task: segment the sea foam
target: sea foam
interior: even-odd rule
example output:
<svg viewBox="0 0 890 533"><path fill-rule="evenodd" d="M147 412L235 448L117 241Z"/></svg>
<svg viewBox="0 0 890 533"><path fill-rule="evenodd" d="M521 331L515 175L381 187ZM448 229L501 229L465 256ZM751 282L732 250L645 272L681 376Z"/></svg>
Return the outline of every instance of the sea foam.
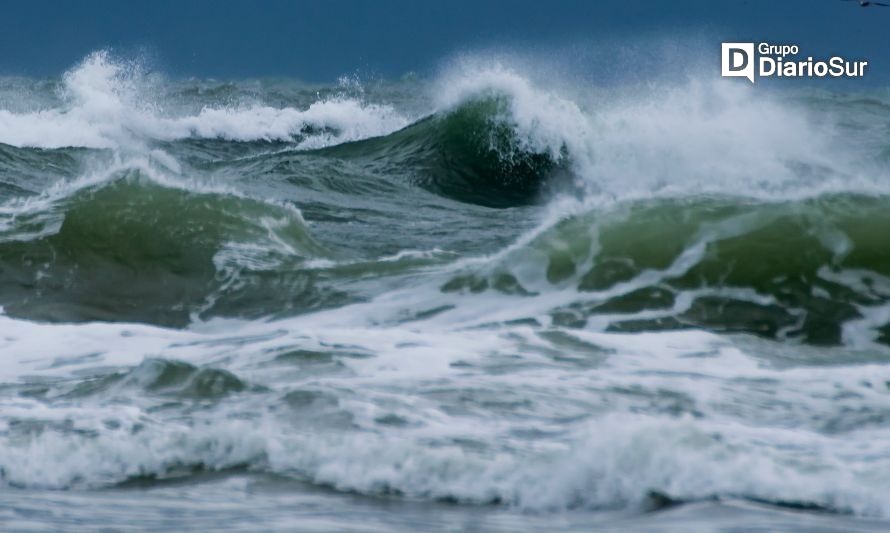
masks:
<svg viewBox="0 0 890 533"><path fill-rule="evenodd" d="M96 52L65 74L60 92L61 104L57 107L22 113L0 110L0 142L21 147L57 148L66 147L117 148L152 140L167 141L190 138L205 138L238 141L274 141L297 142L300 148L314 148L388 133L406 125L409 121L391 106L365 103L354 98L335 96L312 103L305 109L252 104L205 108L195 115L185 115L165 112L163 101L153 94L157 86L148 82L137 64L116 61L106 52ZM309 127L322 132L314 135L303 135Z"/></svg>

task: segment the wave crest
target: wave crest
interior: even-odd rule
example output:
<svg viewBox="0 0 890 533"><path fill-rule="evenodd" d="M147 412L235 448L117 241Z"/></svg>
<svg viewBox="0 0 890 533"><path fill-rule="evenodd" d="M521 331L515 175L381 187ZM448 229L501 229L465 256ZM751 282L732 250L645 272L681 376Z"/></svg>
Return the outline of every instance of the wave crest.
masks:
<svg viewBox="0 0 890 533"><path fill-rule="evenodd" d="M313 148L388 133L406 125L408 120L389 105L365 103L358 99L335 95L311 103L304 109L253 104L237 104L221 107L205 107L196 114L178 113L163 101L160 87L137 63L116 61L106 51L92 54L64 76L58 106L31 112L15 113L0 109L0 143L21 147L56 148L67 147L124 148L152 141L170 141L192 138L210 138L237 141L280 141L296 143L300 148Z"/></svg>

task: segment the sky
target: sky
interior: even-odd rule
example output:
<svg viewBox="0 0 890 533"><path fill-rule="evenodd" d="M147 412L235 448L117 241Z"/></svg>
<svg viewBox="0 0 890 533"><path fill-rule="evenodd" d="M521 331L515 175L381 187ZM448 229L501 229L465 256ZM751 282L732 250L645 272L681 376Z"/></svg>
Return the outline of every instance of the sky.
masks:
<svg viewBox="0 0 890 533"><path fill-rule="evenodd" d="M629 1L544 0L162 0L142 1L94 0L81 2L61 0L25 0L4 3L0 17L0 75L56 76L94 50L109 49L117 55L147 57L168 75L224 78L284 77L323 82L357 71L383 77L398 77L409 72L425 73L450 56L490 48L581 50L610 42L610 46L668 42L696 36L699 53L714 50L714 62L719 62L720 41L748 41L798 44L807 55L824 56L839 54L870 61L869 79L890 82L890 8L860 8L857 3L838 0L644 0Z"/></svg>

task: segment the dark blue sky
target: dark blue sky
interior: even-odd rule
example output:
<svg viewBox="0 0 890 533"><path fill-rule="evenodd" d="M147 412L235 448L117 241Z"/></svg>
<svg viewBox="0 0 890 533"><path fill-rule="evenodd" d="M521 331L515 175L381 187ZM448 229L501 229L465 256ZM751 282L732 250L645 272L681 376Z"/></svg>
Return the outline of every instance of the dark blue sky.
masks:
<svg viewBox="0 0 890 533"><path fill-rule="evenodd" d="M582 50L586 43L632 43L648 39L660 40L685 39L694 34L705 51L713 44L715 63L719 60L719 42L726 40L794 42L815 56L842 54L871 61L871 78L886 81L890 72L890 8L860 8L856 3L831 0L639 0L635 1L543 0L485 1L363 0L157 0L140 2L112 0L69 1L25 0L4 3L0 17L0 74L58 75L91 51L105 47L125 56L146 52L158 68L171 75L228 78L279 76L322 82L356 71L386 77L399 76L409 71L427 72L452 54L495 46L500 48Z"/></svg>

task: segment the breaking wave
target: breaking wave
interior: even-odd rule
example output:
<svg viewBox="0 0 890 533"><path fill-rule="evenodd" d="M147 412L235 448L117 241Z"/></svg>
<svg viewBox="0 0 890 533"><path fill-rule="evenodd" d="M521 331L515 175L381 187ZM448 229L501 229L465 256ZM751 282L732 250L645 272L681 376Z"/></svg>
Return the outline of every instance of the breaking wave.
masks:
<svg viewBox="0 0 890 533"><path fill-rule="evenodd" d="M715 498L733 498L860 515L890 517L887 384L881 376L890 351L890 221L886 94L839 94L805 90L774 93L693 78L683 83L609 89L547 80L497 61L463 60L446 67L436 79L315 87L300 83L167 80L99 51L55 82L0 82L0 346L0 482L22 488L87 489L222 470L272 473L340 491L481 505L498 504L536 511L631 508Z"/></svg>

